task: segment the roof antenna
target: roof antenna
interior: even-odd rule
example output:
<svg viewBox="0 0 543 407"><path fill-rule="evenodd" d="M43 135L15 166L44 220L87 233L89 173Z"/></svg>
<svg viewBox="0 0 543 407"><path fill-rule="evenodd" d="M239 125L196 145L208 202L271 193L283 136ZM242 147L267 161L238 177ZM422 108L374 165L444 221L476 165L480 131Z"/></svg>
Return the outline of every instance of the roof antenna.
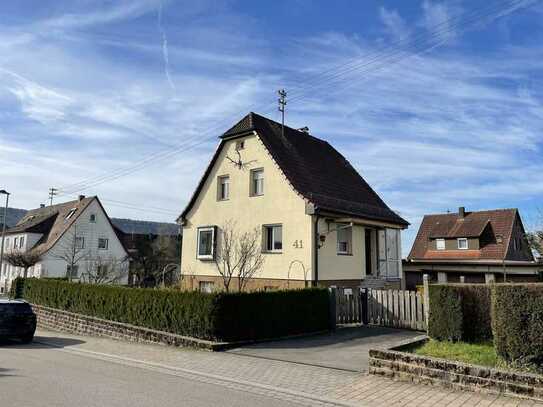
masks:
<svg viewBox="0 0 543 407"><path fill-rule="evenodd" d="M54 205L53 204L53 199L58 193L58 189L54 188L50 188L49 190L49 194L50 206Z"/></svg>
<svg viewBox="0 0 543 407"><path fill-rule="evenodd" d="M278 102L279 104L278 109L281 113L282 117L282 135L284 138L284 126L285 108L287 101L286 102L287 92L283 89L277 91L279 96Z"/></svg>

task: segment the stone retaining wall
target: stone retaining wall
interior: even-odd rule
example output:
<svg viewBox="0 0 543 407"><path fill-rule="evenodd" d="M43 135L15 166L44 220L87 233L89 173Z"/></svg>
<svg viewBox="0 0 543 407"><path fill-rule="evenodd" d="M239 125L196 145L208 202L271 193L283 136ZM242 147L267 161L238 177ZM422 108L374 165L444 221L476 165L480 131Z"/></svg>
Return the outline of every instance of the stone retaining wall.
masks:
<svg viewBox="0 0 543 407"><path fill-rule="evenodd" d="M212 350L223 350L231 344L225 343L208 341L145 328L132 325L73 313L38 305L31 305L37 316L37 326L45 329L83 335L98 336L124 340L126 341L164 344L176 346L186 346Z"/></svg>
<svg viewBox="0 0 543 407"><path fill-rule="evenodd" d="M534 374L519 373L473 365L436 358L421 356L401 351L402 347L386 350L369 350L369 373L399 380L432 385L440 385L454 389L505 395L543 401L543 376Z"/></svg>

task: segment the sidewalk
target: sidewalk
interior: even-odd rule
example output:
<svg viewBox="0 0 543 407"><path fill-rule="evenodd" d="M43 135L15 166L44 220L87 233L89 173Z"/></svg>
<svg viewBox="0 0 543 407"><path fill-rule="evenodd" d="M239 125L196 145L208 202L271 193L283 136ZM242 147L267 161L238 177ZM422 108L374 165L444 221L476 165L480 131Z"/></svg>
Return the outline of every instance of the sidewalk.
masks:
<svg viewBox="0 0 543 407"><path fill-rule="evenodd" d="M37 331L36 342L56 347L63 351L103 358L108 360L147 365L152 368L169 369L180 374L189 375L195 380L206 380L213 379L216 383L231 386L236 384L250 390L251 385L260 391L284 392L289 399L308 405L399 406L543 406L531 401L475 393L452 391L436 387L391 381L387 379L356 372L267 359L231 353L216 353L155 345L128 343L101 338L76 336L48 331ZM303 397L314 401L307 403L302 403Z"/></svg>

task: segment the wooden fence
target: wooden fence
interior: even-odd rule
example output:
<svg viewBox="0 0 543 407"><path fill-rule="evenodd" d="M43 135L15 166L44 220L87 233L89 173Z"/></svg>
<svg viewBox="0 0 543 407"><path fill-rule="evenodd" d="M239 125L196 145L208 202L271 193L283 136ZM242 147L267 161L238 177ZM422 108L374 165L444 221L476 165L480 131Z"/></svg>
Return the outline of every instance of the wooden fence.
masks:
<svg viewBox="0 0 543 407"><path fill-rule="evenodd" d="M426 320L423 297L419 292L402 290L387 290L350 288L333 288L332 293L335 298L335 306L336 324L346 324L359 323L417 330L426 330Z"/></svg>
<svg viewBox="0 0 543 407"><path fill-rule="evenodd" d="M376 290L368 289L367 297L368 305L368 323L377 325L418 330L425 330L426 326L423 296L419 293L414 291L398 290Z"/></svg>

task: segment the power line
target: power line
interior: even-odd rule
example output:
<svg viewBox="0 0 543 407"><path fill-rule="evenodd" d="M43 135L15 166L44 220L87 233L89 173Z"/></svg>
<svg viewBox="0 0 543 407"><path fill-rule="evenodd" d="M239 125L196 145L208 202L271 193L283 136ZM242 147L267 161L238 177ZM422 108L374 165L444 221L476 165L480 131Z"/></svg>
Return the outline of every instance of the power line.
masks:
<svg viewBox="0 0 543 407"><path fill-rule="evenodd" d="M415 50L398 48L405 43L404 38L394 46L390 46L385 49L390 49L388 54L382 51L375 53L374 57L369 60L355 59L349 63L343 64L314 77L313 82L319 81L305 89L301 93L295 96L290 100L302 100L311 90L324 86L330 86L330 83L337 83L341 77L354 72L361 74L382 69L405 58L425 53L446 41L446 35L457 30L461 24L481 23L482 19L490 21L508 14L523 7L528 7L540 1L515 0L505 2L498 7L494 5L479 8L463 15L470 17L466 20L460 19L461 15L455 16L436 25L429 36L416 36L409 46ZM65 194L90 188L119 178L142 169L156 161L168 158L177 153L191 150L215 138L215 134L205 137L200 134L189 138L175 148L155 153L129 167L121 168L108 173L90 178L68 186L62 189L62 193ZM224 129L223 123L214 126L203 132L207 134L215 130ZM194 140L200 138L198 142L191 144ZM440 26L444 29L434 29ZM376 68L371 65L379 64ZM462 32L471 27L466 27Z"/></svg>

